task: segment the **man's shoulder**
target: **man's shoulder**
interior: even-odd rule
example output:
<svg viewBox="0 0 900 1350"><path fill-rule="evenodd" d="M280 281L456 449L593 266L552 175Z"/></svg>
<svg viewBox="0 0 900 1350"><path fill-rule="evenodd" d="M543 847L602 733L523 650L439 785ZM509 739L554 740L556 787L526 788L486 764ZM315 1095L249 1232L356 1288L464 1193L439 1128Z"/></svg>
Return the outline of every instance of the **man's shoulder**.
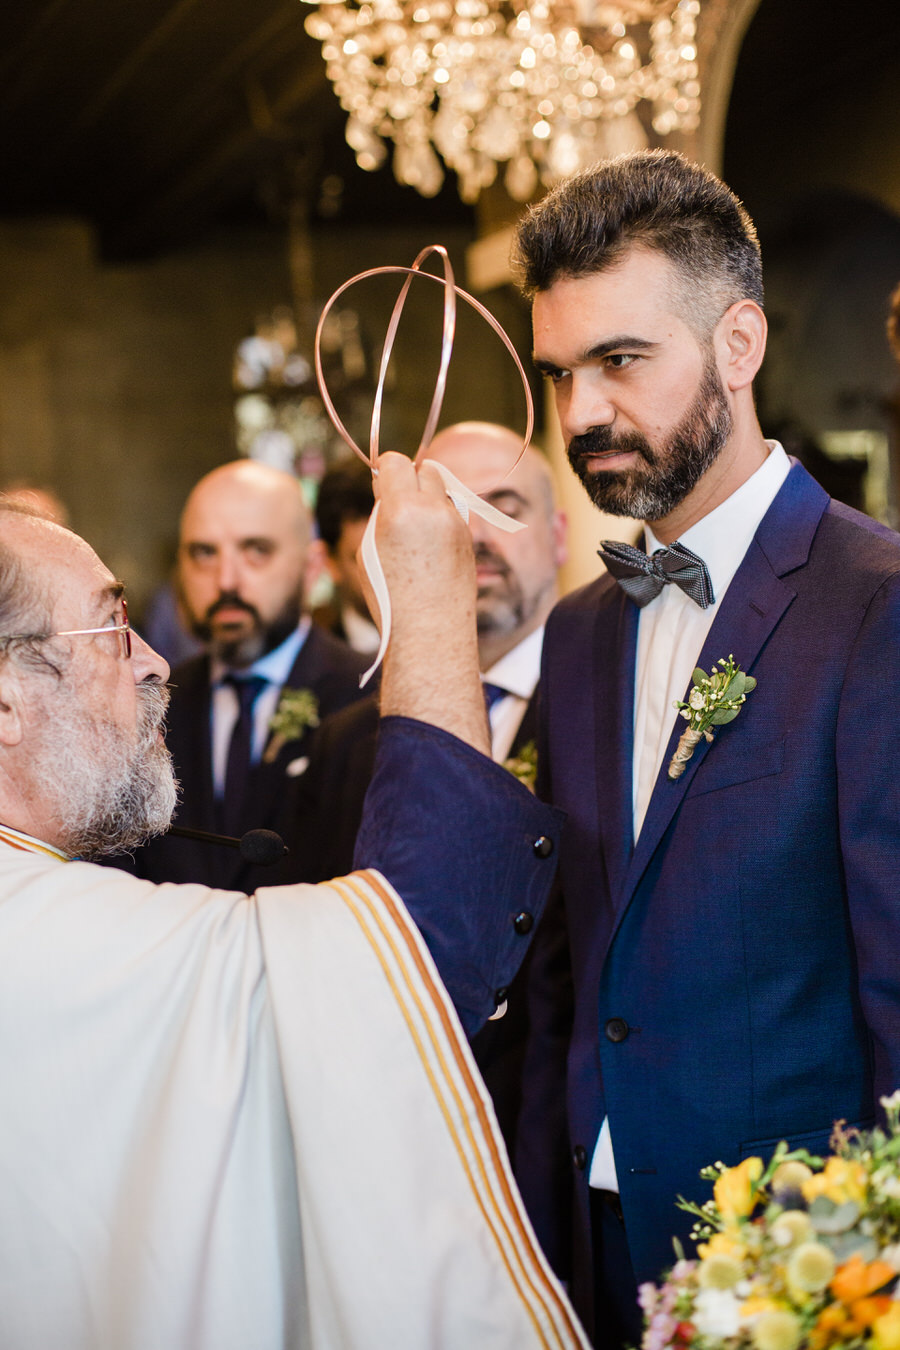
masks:
<svg viewBox="0 0 900 1350"><path fill-rule="evenodd" d="M900 571L900 533L838 500L831 499L822 520L822 541L832 549L844 551L850 564L887 575Z"/></svg>
<svg viewBox="0 0 900 1350"><path fill-rule="evenodd" d="M314 623L310 629L287 680L288 685L294 685L305 676L310 679L330 674L357 680L370 663L369 659L350 648L348 644Z"/></svg>
<svg viewBox="0 0 900 1350"><path fill-rule="evenodd" d="M194 706L198 700L208 699L210 686L210 663L207 655L202 654L188 659L172 669L170 679L170 707L169 718L182 707L188 705Z"/></svg>
<svg viewBox="0 0 900 1350"><path fill-rule="evenodd" d="M290 688L309 688L317 695L322 715L331 713L364 697L364 691L360 690L359 679L369 664L370 660L320 628L313 624L288 676L286 686Z"/></svg>
<svg viewBox="0 0 900 1350"><path fill-rule="evenodd" d="M314 750L327 755L340 757L350 747L370 738L373 742L378 730L380 713L377 696L368 694L353 703L328 715L321 724L315 739Z"/></svg>

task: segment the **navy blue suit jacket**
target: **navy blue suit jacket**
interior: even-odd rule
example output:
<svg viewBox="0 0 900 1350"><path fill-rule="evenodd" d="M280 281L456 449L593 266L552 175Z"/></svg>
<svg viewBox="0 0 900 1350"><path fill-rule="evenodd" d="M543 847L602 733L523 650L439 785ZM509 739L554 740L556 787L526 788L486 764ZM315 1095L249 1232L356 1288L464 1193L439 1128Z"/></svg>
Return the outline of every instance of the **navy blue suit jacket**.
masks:
<svg viewBox="0 0 900 1350"><path fill-rule="evenodd" d="M686 1236L691 1220L673 1207L677 1194L706 1200L710 1186L697 1178L703 1165L769 1152L780 1139L825 1151L834 1119L871 1123L879 1095L900 1085L900 721L900 537L831 499L797 464L766 515L719 609L698 663L705 670L729 654L759 682L735 720L698 748L679 782L665 774L683 722L676 724L636 847L632 838L633 693L638 611L608 575L564 600L551 617L544 645L541 747L542 791L568 812L561 851L561 876L577 1004L568 1055L568 1107L577 1210L575 1293L584 1315L591 1316L587 1205L590 1159L604 1115L608 1113L630 1249L638 1280L657 1277L672 1260L671 1234Z"/></svg>

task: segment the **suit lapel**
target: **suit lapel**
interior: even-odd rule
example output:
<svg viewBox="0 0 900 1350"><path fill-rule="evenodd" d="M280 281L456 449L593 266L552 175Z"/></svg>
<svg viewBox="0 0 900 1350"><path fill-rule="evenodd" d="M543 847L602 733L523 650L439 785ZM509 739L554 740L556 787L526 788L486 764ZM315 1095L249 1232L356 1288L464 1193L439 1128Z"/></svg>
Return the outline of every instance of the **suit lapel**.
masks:
<svg viewBox="0 0 900 1350"><path fill-rule="evenodd" d="M514 757L518 755L524 746L536 742L538 727L538 711L540 686L538 683L526 707L510 747L509 756Z"/></svg>
<svg viewBox="0 0 900 1350"><path fill-rule="evenodd" d="M205 658L175 673L180 697L173 703L167 740L175 758L181 789L181 801L176 818L178 822L191 827L215 831L218 827L212 783L211 718L209 664Z"/></svg>
<svg viewBox="0 0 900 1350"><path fill-rule="evenodd" d="M807 561L815 532L829 500L825 491L796 463L762 522L727 591L703 647L697 665L708 672L720 658L731 655L749 675L761 651L797 593L785 576ZM677 723L672 733L635 850L626 870L616 906L616 925L621 919L653 855L686 795L707 753L727 754L727 739L740 734L740 719L724 729L723 744L717 748L702 740L679 781L668 780L668 765L684 725ZM634 668L634 646L621 648L630 678Z"/></svg>
<svg viewBox="0 0 900 1350"><path fill-rule="evenodd" d="M610 896L618 896L628 867L633 845L632 775L633 756L634 678L639 611L616 584L609 604L598 616L593 639L594 692L596 797L598 812L598 827Z"/></svg>

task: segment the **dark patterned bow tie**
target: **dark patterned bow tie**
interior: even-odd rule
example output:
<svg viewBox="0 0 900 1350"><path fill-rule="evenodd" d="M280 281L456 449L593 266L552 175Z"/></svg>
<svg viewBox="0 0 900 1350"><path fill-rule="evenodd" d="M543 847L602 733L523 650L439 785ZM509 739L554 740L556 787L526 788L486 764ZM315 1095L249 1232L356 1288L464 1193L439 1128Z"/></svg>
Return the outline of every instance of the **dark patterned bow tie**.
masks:
<svg viewBox="0 0 900 1350"><path fill-rule="evenodd" d="M636 605L643 607L656 597L666 585L673 583L703 609L714 603L714 593L706 563L689 549L679 543L659 549L649 556L642 550L626 543L603 540L598 553L610 573Z"/></svg>

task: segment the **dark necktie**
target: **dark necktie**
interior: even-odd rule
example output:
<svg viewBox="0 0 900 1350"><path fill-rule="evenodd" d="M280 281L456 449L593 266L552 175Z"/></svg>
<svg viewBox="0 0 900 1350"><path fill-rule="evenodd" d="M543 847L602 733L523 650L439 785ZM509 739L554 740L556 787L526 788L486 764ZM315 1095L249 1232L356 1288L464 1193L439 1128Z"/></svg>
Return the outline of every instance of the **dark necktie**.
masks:
<svg viewBox="0 0 900 1350"><path fill-rule="evenodd" d="M703 610L714 602L714 593L708 570L702 559L680 543L659 549L649 556L642 550L626 543L611 541L602 541L598 554L613 577L637 606L643 607L656 597L667 584L675 584Z"/></svg>
<svg viewBox="0 0 900 1350"><path fill-rule="evenodd" d="M238 835L243 832L243 808L251 772L251 755L253 739L253 709L256 699L268 681L259 676L244 676L228 675L224 682L230 684L236 691L239 702L239 714L233 729L227 756L221 819L223 831L230 835Z"/></svg>
<svg viewBox="0 0 900 1350"><path fill-rule="evenodd" d="M483 680L482 685L486 707L489 715L496 703L508 695L509 691L503 687Z"/></svg>

